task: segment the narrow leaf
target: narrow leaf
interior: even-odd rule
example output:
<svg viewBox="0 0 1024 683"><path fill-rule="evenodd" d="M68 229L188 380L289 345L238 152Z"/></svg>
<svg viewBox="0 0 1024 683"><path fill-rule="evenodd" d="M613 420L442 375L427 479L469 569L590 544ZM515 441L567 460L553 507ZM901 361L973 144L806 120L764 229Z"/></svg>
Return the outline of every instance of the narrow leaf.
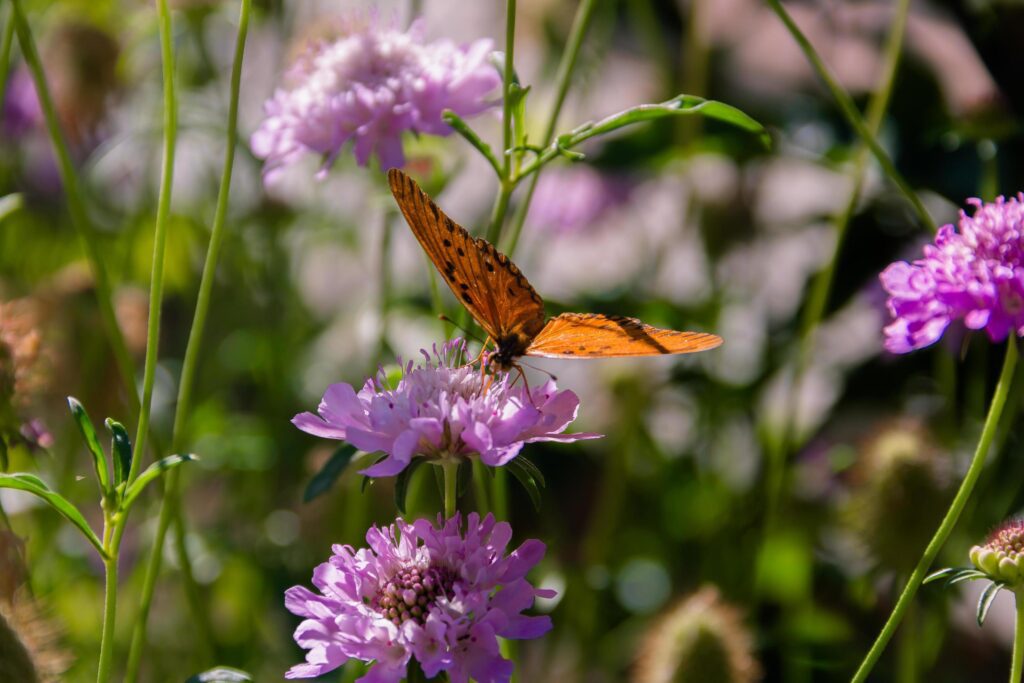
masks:
<svg viewBox="0 0 1024 683"><path fill-rule="evenodd" d="M394 497L396 507L401 514L406 514L406 499L410 482L415 471L425 462L424 458L417 457L412 459L408 465L397 475L394 488Z"/></svg>
<svg viewBox="0 0 1024 683"><path fill-rule="evenodd" d="M73 504L57 493L49 489L46 483L34 475L26 473L17 473L15 474L0 474L0 488L7 488L20 490L28 492L43 500L77 527L104 558L106 554L100 540L93 531L82 514Z"/></svg>
<svg viewBox="0 0 1024 683"><path fill-rule="evenodd" d="M952 586L965 581L970 581L988 578L988 575L983 572L971 570L966 570L955 576L950 577L947 583L947 587Z"/></svg>
<svg viewBox="0 0 1024 683"><path fill-rule="evenodd" d="M517 457L505 465L506 469L520 482L527 492L536 511L540 513L541 507L541 496L539 488L536 481L527 469L526 469L518 462L522 459Z"/></svg>
<svg viewBox="0 0 1024 683"><path fill-rule="evenodd" d="M124 496L123 509L128 509L135 499L139 496L146 486L166 471L187 462L198 460L197 456L190 454L172 455L164 458L154 463L141 473L138 477L127 489Z"/></svg>
<svg viewBox="0 0 1024 683"><path fill-rule="evenodd" d="M523 468L525 470L534 478L540 487L545 488L546 486L546 481L540 469L530 460L521 455L514 459L518 466Z"/></svg>
<svg viewBox="0 0 1024 683"><path fill-rule="evenodd" d="M68 404L86 444L93 458L96 475L102 493L106 493L110 490L109 481L109 472L106 457L101 447L93 424L82 404L73 397L67 397Z"/></svg>
<svg viewBox="0 0 1024 683"><path fill-rule="evenodd" d="M450 126L462 137L481 153L490 164L500 178L503 172L500 164L489 144L482 140L476 132L460 117L454 111L446 109L442 114L442 120Z"/></svg>
<svg viewBox="0 0 1024 683"><path fill-rule="evenodd" d="M342 474L357 452L356 447L347 443L338 448L335 452L327 461L316 475L311 479L306 488L303 497L303 502L308 503L328 491Z"/></svg>
<svg viewBox="0 0 1024 683"><path fill-rule="evenodd" d="M949 567L936 571L929 575L923 580L922 584L926 584L945 578L949 577L954 574L959 573L962 569L954 567Z"/></svg>
<svg viewBox="0 0 1024 683"><path fill-rule="evenodd" d="M979 626L982 626L992 603L1000 591L1005 585L1000 582L994 582L988 585L980 597L977 608L977 622Z"/></svg>
<svg viewBox="0 0 1024 683"><path fill-rule="evenodd" d="M525 121L526 117L525 110L526 100L530 90L530 86L522 87L517 83L513 83L509 95L514 127L514 144L519 145L524 145L526 140Z"/></svg>
<svg viewBox="0 0 1024 683"><path fill-rule="evenodd" d="M114 468L114 487L120 486L127 478L130 471L132 460L132 446L130 438L126 430L122 424L107 417L105 422L107 429L112 433L112 443L111 450Z"/></svg>
<svg viewBox="0 0 1024 683"><path fill-rule="evenodd" d="M235 668L221 666L209 670L191 677L187 679L185 683L246 683L254 680L251 674Z"/></svg>

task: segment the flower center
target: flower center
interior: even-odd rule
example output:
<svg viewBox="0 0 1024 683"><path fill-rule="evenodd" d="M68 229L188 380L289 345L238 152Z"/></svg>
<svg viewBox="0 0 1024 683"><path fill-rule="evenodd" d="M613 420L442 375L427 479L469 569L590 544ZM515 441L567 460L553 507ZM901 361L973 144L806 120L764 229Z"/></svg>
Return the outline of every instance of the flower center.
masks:
<svg viewBox="0 0 1024 683"><path fill-rule="evenodd" d="M450 568L432 566L424 568L414 566L402 569L381 585L371 603L386 619L399 626L410 618L423 626L431 608L439 597L450 595L452 586L457 578L456 572Z"/></svg>

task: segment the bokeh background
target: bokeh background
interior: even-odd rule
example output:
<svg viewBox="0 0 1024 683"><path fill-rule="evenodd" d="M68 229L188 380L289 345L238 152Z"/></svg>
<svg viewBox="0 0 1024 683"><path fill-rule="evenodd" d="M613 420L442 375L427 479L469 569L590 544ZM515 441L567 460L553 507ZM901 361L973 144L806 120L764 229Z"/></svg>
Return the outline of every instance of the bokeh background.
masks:
<svg viewBox="0 0 1024 683"><path fill-rule="evenodd" d="M553 310L585 310L637 316L657 325L714 331L727 340L721 349L689 358L538 363L583 398L576 429L606 433L605 439L570 445L533 444L524 451L548 479L539 513L522 490L510 484L509 513L518 539L540 537L550 549L535 578L560 596L537 606L556 622L548 638L519 646L519 681L639 681L655 635L670 627L672 610L726 641L744 680L802 682L847 680L883 623L901 583L934 528L975 443L1000 354L985 339L965 334L904 358L883 352L884 296L876 276L892 260L913 257L929 236L901 196L871 163L836 268L835 282L799 387L793 385L810 282L833 259L837 219L850 201L857 141L775 14L757 0L609 0L599 3L559 129L681 92L719 99L745 110L773 132L770 150L744 132L691 117L638 126L587 146L585 163L555 162L543 175L515 259ZM344 153L326 179L314 182L315 158L266 188L247 141L290 60L331 21L357 13L406 23L412 2L257 1L242 80L239 145L225 241L186 442L203 460L184 472L188 546L214 624L210 641L200 640L186 607L172 541L152 612L144 680L178 681L217 662L247 669L260 681L278 680L303 655L290 638L298 620L283 609L283 589L307 580L335 542L359 544L367 526L394 518L392 483L382 479L365 490L353 467L326 495L304 504L302 491L336 447L297 431L288 420L315 405L329 382L358 383L378 366L444 339L446 330L431 312L426 261L395 211L378 168L360 168ZM90 463L63 402L77 395L96 419L128 415L124 390L101 327L93 289L24 66L15 52L0 120L0 196L20 192L24 205L0 216L0 344L22 340L18 419L37 419L53 436L49 448L11 448L11 469L37 472L100 521ZM160 57L153 6L136 0L25 0L116 288L116 314L137 363L142 361L161 138ZM1020 123L1023 5L1008 1L912 2L902 59L879 138L939 224L953 221L968 197L992 198L1024 188ZM176 0L174 17L181 113L153 425L157 440L169 441L174 398L218 188L237 5L232 2ZM90 549L60 518L5 490L0 499L26 549L30 589L67 682L93 679L100 634L103 571ZM878 681L983 681L1003 678L1009 659L1013 600L1000 596L983 630L973 622L979 585L947 590L927 585L875 674ZM822 1L786 4L857 104L864 104L879 82L894 3ZM967 548L1023 505L1024 457L1015 429L1024 397L1015 392L973 501L938 564L965 565ZM484 226L497 186L486 164L462 140L409 137L410 163L435 177L438 203L468 228ZM520 0L516 60L536 130L542 130L576 2ZM464 41L504 35L504 3L427 0L422 9L427 35ZM118 661L123 661L160 498L155 487L137 510L125 541ZM433 480L423 470L412 487L411 514L433 515L440 507ZM500 139L495 113L473 121L487 139ZM382 289L381 262L387 262L392 282ZM17 583L10 561L3 579Z"/></svg>

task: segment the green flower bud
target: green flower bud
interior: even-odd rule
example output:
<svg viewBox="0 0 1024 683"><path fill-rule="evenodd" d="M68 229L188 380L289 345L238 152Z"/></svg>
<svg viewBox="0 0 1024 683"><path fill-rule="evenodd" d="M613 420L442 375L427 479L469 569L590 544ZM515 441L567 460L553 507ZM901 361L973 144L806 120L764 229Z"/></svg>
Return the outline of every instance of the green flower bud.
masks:
<svg viewBox="0 0 1024 683"><path fill-rule="evenodd" d="M752 638L736 609L724 603L715 587L706 587L678 603L648 629L639 649L632 677L633 683L749 683L760 679L761 670L753 655Z"/></svg>
<svg viewBox="0 0 1024 683"><path fill-rule="evenodd" d="M975 567L986 574L994 581L1001 582L1012 588L1020 587L1024 582L1024 520L1009 520L994 530L983 545L972 547L969 552L970 560Z"/></svg>

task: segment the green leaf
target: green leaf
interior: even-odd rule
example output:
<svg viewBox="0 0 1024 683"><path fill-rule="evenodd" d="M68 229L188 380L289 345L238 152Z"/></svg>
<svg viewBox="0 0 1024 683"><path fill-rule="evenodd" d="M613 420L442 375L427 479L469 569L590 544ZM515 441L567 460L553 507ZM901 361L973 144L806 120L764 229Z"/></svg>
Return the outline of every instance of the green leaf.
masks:
<svg viewBox="0 0 1024 683"><path fill-rule="evenodd" d="M154 463L141 473L137 479L128 487L125 493L122 508L127 510L148 484L168 470L187 462L198 460L197 456L190 454L183 455L172 455L164 458Z"/></svg>
<svg viewBox="0 0 1024 683"><path fill-rule="evenodd" d="M520 461L523 457L516 457L505 465L506 469L522 484L529 496L536 511L540 513L541 507L541 494L537 482L527 467L524 467Z"/></svg>
<svg viewBox="0 0 1024 683"><path fill-rule="evenodd" d="M977 608L977 622L979 626L982 626L991 605L998 593L1006 585L1000 582L993 582L988 586L980 596Z"/></svg>
<svg viewBox="0 0 1024 683"><path fill-rule="evenodd" d="M129 474L133 457L131 440L126 430L122 424L107 417L105 424L112 435L112 443L111 450L114 468L114 486L118 487L126 480Z"/></svg>
<svg viewBox="0 0 1024 683"><path fill-rule="evenodd" d="M426 460L421 457L415 457L410 461L409 465L398 474L395 481L394 494L396 508L402 514L406 514L406 499L410 482L413 474Z"/></svg>
<svg viewBox="0 0 1024 683"><path fill-rule="evenodd" d="M514 458L513 462L516 462L518 466L526 470L536 481L541 488L546 488L546 481L540 469L530 460L521 455Z"/></svg>
<svg viewBox="0 0 1024 683"><path fill-rule="evenodd" d="M307 485L303 497L303 502L308 503L328 491L342 474L357 452L356 447L347 443L339 447Z"/></svg>
<svg viewBox="0 0 1024 683"><path fill-rule="evenodd" d="M585 141L629 125L674 116L700 115L732 125L757 135L764 146L770 146L771 139L766 129L757 121L740 110L724 103L695 96L682 94L670 100L657 104L644 104L627 109L596 122L587 122L565 134L559 135L543 154L526 166L518 175L518 179L530 174L557 156L566 155L579 158L578 154L569 150Z"/></svg>
<svg viewBox="0 0 1024 683"><path fill-rule="evenodd" d="M191 677L187 679L185 683L246 683L254 680L251 674L235 668L221 666L209 670Z"/></svg>
<svg viewBox="0 0 1024 683"><path fill-rule="evenodd" d="M518 146L525 145L526 141L525 121L526 117L525 110L527 96L530 90L530 86L522 87L515 81L510 89L509 98L512 113L514 129L513 133L514 137L514 144Z"/></svg>
<svg viewBox="0 0 1024 683"><path fill-rule="evenodd" d="M949 587L965 581L970 581L988 578L988 575L980 571L967 569L961 572L957 575L950 577L946 584Z"/></svg>
<svg viewBox="0 0 1024 683"><path fill-rule="evenodd" d="M100 444L92 422L82 404L72 396L67 398L69 407L74 417L85 442L93 458L96 475L100 486L101 492L105 494L110 491L109 478L109 472L106 457Z"/></svg>
<svg viewBox="0 0 1024 683"><path fill-rule="evenodd" d="M949 577L960 572L961 568L952 567L939 570L929 575L923 580L922 585L945 578Z"/></svg>
<svg viewBox="0 0 1024 683"><path fill-rule="evenodd" d="M101 541L95 534L82 514L75 506L63 497L50 489L46 483L34 475L26 473L17 473L15 474L0 474L0 488L16 489L28 492L40 498L75 525L97 550L102 557L106 557Z"/></svg>
<svg viewBox="0 0 1024 683"><path fill-rule="evenodd" d="M500 179L503 173L500 162L496 158L490 145L481 139L477 133L460 117L454 111L447 109L442 112L442 120L450 126L461 136L483 155L485 159L489 162Z"/></svg>

